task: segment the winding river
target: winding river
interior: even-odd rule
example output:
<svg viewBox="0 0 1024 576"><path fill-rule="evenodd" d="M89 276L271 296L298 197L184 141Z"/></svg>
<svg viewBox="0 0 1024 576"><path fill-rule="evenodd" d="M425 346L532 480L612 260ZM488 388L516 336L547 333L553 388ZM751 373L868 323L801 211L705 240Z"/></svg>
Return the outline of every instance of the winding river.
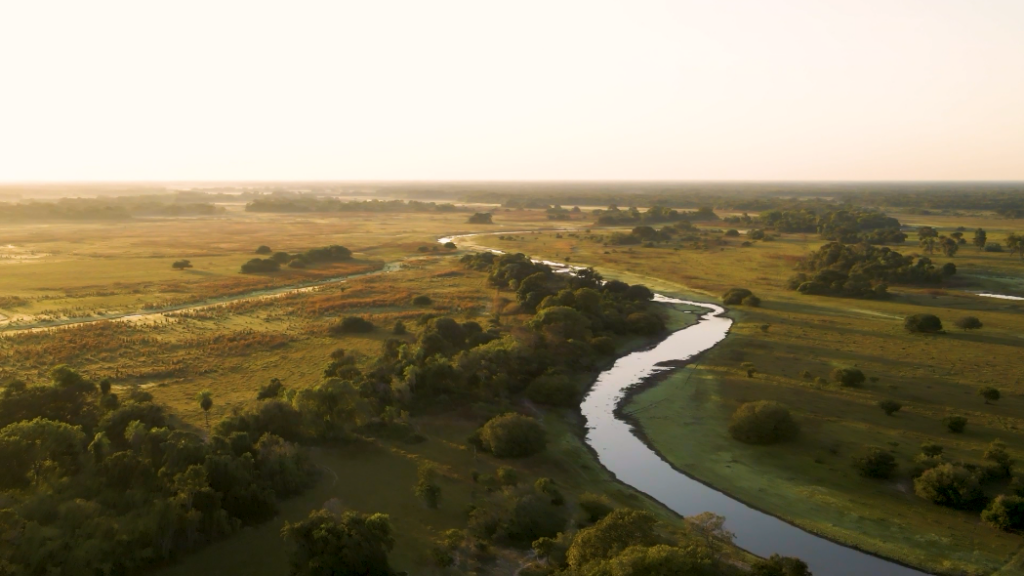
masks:
<svg viewBox="0 0 1024 576"><path fill-rule="evenodd" d="M747 505L676 470L635 435L630 424L616 417L615 410L623 400L628 389L659 372L672 369L661 364L688 360L711 348L726 337L732 324L722 307L704 302L694 302L656 295L655 302L696 306L706 309L697 323L674 332L652 348L632 353L618 359L612 367L601 373L583 401L581 409L587 423L586 441L595 451L601 464L619 480L652 497L680 515L689 516L708 511L727 517L726 528L736 534L735 544L760 556L775 554L798 557L805 561L816 576L924 576L925 573L822 538ZM558 263L542 261L562 271L570 271L574 268ZM473 234L439 239L446 242L477 235Z"/></svg>

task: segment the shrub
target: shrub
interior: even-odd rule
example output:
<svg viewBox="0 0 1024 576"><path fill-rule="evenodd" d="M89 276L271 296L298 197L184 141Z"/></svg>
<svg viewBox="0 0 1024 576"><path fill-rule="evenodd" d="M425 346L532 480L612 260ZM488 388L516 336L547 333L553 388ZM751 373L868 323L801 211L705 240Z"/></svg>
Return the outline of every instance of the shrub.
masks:
<svg viewBox="0 0 1024 576"><path fill-rule="evenodd" d="M884 479L891 477L898 466L895 458L892 453L879 447L867 447L859 454L853 457L853 461L854 465L863 477Z"/></svg>
<svg viewBox="0 0 1024 576"><path fill-rule="evenodd" d="M724 305L734 305L741 304L744 299L754 294L750 290L743 288L731 288L722 297Z"/></svg>
<svg viewBox="0 0 1024 576"><path fill-rule="evenodd" d="M373 331L375 327L371 322L361 317L355 316L348 316L341 321L330 328L331 334L347 334L368 333Z"/></svg>
<svg viewBox="0 0 1024 576"><path fill-rule="evenodd" d="M579 496L578 505L584 516L586 522L591 523L596 523L609 514L615 509L614 505L604 496L591 493L585 493Z"/></svg>
<svg viewBox="0 0 1024 576"><path fill-rule="evenodd" d="M761 303L760 298L752 294L752 295L745 297L740 303L745 306L755 307L759 307Z"/></svg>
<svg viewBox="0 0 1024 576"><path fill-rule="evenodd" d="M1013 495L1000 495L989 504L981 514L981 519L994 527L1004 530L1018 530L1024 528L1024 498Z"/></svg>
<svg viewBox="0 0 1024 576"><path fill-rule="evenodd" d="M942 464L926 471L914 480L915 493L920 497L940 505L958 508L965 508L974 504L983 496L976 476L968 470L962 466L950 464Z"/></svg>
<svg viewBox="0 0 1024 576"><path fill-rule="evenodd" d="M534 402L560 407L572 407L577 403L579 390L575 383L568 377L563 375L549 375L538 376L527 388L526 393L527 397Z"/></svg>
<svg viewBox="0 0 1024 576"><path fill-rule="evenodd" d="M729 433L734 439L751 444L770 444L795 438L799 432L799 427L785 407L778 403L770 401L759 401L742 404L733 415L729 427Z"/></svg>
<svg viewBox="0 0 1024 576"><path fill-rule="evenodd" d="M810 371L806 370L803 370L800 374L802 378L807 379L813 379L813 375Z"/></svg>
<svg viewBox="0 0 1024 576"><path fill-rule="evenodd" d="M534 418L514 413L507 413L491 419L481 428L479 435L482 447L499 458L512 458L529 456L543 451L546 446L546 436L543 428Z"/></svg>
<svg viewBox="0 0 1024 576"><path fill-rule="evenodd" d="M609 337L603 336L602 336L591 339L590 343L595 352L603 356L608 356L614 354L616 349L614 340Z"/></svg>
<svg viewBox="0 0 1024 576"><path fill-rule="evenodd" d="M902 408L902 404L892 400L883 400L878 402L878 406L884 411L887 416L891 416Z"/></svg>
<svg viewBox="0 0 1024 576"><path fill-rule="evenodd" d="M626 317L626 323L630 331L634 333L646 335L656 335L664 329L664 324L658 316L648 312L635 312Z"/></svg>
<svg viewBox="0 0 1024 576"><path fill-rule="evenodd" d="M861 370L856 368L836 368L831 373L832 379L844 387L859 387L865 382L865 376Z"/></svg>
<svg viewBox="0 0 1024 576"><path fill-rule="evenodd" d="M943 330L941 321L937 316L930 314L915 314L905 318L904 325L905 329L911 332L918 333L937 333Z"/></svg>
<svg viewBox="0 0 1024 576"><path fill-rule="evenodd" d="M936 457L940 456L943 452L943 446L933 443L923 443L921 446L921 453L926 456L931 457Z"/></svg>
<svg viewBox="0 0 1024 576"><path fill-rule="evenodd" d="M449 249L456 249L457 247L455 243L450 241L443 244L444 248Z"/></svg>
<svg viewBox="0 0 1024 576"><path fill-rule="evenodd" d="M403 335L407 333L407 330L404 324L401 320L397 320L394 325L392 331L393 335Z"/></svg>
<svg viewBox="0 0 1024 576"><path fill-rule="evenodd" d="M964 430L968 422L967 418L962 416L950 416L943 419L943 423L952 433L962 433Z"/></svg>
<svg viewBox="0 0 1024 576"><path fill-rule="evenodd" d="M426 306L432 304L432 300L429 296L425 295L418 295L412 299L412 304L416 306Z"/></svg>
<svg viewBox="0 0 1024 576"><path fill-rule="evenodd" d="M990 242L985 245L984 250L986 252L1003 252L1003 247L1000 243Z"/></svg>
<svg viewBox="0 0 1024 576"><path fill-rule="evenodd" d="M993 401L997 401L1000 399L1001 395L1000 391L993 387L983 387L978 391L978 395L984 398L986 404Z"/></svg>
<svg viewBox="0 0 1024 576"><path fill-rule="evenodd" d="M265 255L270 254L272 253L272 249L268 246L264 245L260 245L255 251L256 254Z"/></svg>
<svg viewBox="0 0 1024 576"><path fill-rule="evenodd" d="M186 259L182 259L184 260L179 260L172 263L172 268L178 270L182 270L193 267L190 261Z"/></svg>
<svg viewBox="0 0 1024 576"><path fill-rule="evenodd" d="M982 322L977 318L973 316L965 316L955 320L955 325L963 330L971 330L983 328Z"/></svg>
<svg viewBox="0 0 1024 576"><path fill-rule="evenodd" d="M737 229L728 229L724 234L724 236L729 237L737 237L740 235Z"/></svg>
<svg viewBox="0 0 1024 576"><path fill-rule="evenodd" d="M275 272L280 270L280 263L270 259L253 258L241 266L241 273L266 273Z"/></svg>

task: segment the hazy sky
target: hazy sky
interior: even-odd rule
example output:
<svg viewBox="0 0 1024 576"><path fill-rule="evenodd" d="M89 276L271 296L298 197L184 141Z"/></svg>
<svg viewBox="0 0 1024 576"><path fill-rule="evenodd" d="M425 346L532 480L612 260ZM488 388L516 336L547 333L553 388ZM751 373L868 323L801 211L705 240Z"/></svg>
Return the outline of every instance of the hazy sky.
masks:
<svg viewBox="0 0 1024 576"><path fill-rule="evenodd" d="M0 0L0 180L397 179L1024 179L1024 0L729 0L621 1L366 0L346 2Z"/></svg>

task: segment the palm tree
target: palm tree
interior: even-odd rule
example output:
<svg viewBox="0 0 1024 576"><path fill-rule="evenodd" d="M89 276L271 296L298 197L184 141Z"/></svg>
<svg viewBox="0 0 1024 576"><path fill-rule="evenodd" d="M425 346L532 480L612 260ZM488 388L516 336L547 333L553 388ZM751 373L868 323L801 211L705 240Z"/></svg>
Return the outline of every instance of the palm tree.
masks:
<svg viewBox="0 0 1024 576"><path fill-rule="evenodd" d="M209 434L209 411L213 406L213 395L211 391L207 390L203 390L197 394L196 399L204 413L206 424L207 433Z"/></svg>

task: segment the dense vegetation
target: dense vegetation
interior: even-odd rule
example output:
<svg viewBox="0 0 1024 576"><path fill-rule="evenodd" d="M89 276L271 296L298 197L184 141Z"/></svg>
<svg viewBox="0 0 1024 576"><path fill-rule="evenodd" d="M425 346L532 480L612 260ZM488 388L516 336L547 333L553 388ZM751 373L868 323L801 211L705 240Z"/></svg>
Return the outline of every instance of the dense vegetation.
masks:
<svg viewBox="0 0 1024 576"><path fill-rule="evenodd" d="M888 284L917 284L940 283L947 277L956 273L956 268L950 263L937 268L928 257L905 256L887 247L878 247L867 244L850 245L839 242L830 242L806 258L798 267L799 273L789 279L788 288L804 294L838 296L856 298L878 298L887 296Z"/></svg>
<svg viewBox="0 0 1024 576"><path fill-rule="evenodd" d="M217 214L225 210L211 203L201 202L184 202L175 197L159 196L130 196L114 198L64 198L53 202L33 201L14 203L0 203L0 221L18 222L37 221L57 221L124 220L136 217L154 217L205 216Z"/></svg>
<svg viewBox="0 0 1024 576"><path fill-rule="evenodd" d="M0 517L0 534L5 534L0 553L0 569L7 574L42 574L62 566L62 574L129 573L174 559L188 551L235 532L243 526L268 520L277 513L277 499L299 492L311 481L313 470L303 450L274 434L249 435L241 431L207 438L176 427L145 391L132 390L118 398L105 381L97 385L64 366L53 369L51 382L36 384L8 383L0 399L0 487L3 491L4 510Z"/></svg>
<svg viewBox="0 0 1024 576"><path fill-rule="evenodd" d="M246 204L245 210L251 212L278 213L327 212L455 212L461 209L451 204L439 204L432 202L393 200L357 200L345 201L332 197L297 195L283 195L258 197Z"/></svg>

